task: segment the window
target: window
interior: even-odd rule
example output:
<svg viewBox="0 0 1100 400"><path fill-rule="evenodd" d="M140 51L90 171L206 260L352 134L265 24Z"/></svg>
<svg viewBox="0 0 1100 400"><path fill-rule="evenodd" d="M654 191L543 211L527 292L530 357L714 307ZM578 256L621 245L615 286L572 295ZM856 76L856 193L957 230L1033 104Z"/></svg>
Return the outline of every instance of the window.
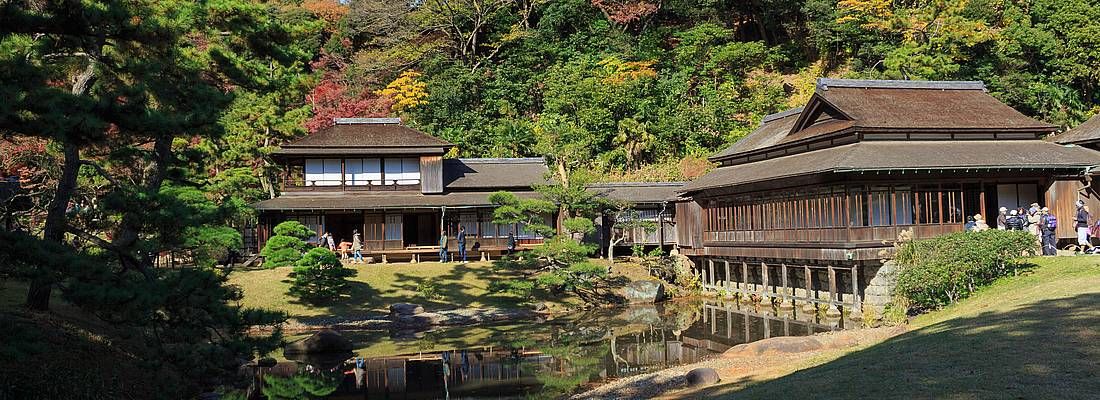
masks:
<svg viewBox="0 0 1100 400"><path fill-rule="evenodd" d="M914 215L913 194L910 188L906 186L901 187L897 187L894 194L896 203L895 218L897 225L912 225L914 222Z"/></svg>
<svg viewBox="0 0 1100 400"><path fill-rule="evenodd" d="M460 213L459 224L460 226L465 228L466 234L468 236L476 236L477 232L478 232L477 215L476 213Z"/></svg>
<svg viewBox="0 0 1100 400"><path fill-rule="evenodd" d="M380 185L382 177L380 159L347 159L345 162L345 173L344 177L346 185L356 186L371 185Z"/></svg>
<svg viewBox="0 0 1100 400"><path fill-rule="evenodd" d="M402 214L387 214L385 217L385 240L403 240L403 233Z"/></svg>
<svg viewBox="0 0 1100 400"><path fill-rule="evenodd" d="M341 159L307 159L305 162L305 186L337 186L341 185Z"/></svg>
<svg viewBox="0 0 1100 400"><path fill-rule="evenodd" d="M409 185L420 184L419 158L388 158L384 160L384 171L386 184Z"/></svg>

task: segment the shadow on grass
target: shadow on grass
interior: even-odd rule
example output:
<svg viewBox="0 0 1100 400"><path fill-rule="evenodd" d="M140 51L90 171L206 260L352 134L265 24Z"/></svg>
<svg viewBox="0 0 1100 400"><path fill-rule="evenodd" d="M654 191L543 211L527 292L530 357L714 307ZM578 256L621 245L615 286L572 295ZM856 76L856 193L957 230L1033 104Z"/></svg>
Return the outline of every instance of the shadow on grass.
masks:
<svg viewBox="0 0 1100 400"><path fill-rule="evenodd" d="M910 332L827 363L737 391L739 381L727 383L696 393L701 398L869 398L1100 398L1100 294L1093 293L1034 303L1009 312L987 312L974 317L953 319Z"/></svg>

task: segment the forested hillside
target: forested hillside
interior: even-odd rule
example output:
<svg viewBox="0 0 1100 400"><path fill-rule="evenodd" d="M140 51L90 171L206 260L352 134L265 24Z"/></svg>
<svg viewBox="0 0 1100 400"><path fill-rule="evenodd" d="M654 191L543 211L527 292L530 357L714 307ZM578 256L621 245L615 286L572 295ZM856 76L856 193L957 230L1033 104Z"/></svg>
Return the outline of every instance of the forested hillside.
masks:
<svg viewBox="0 0 1100 400"><path fill-rule="evenodd" d="M269 144L304 133L297 128L319 129L336 116L398 115L414 126L458 144L454 156L481 157L547 156L573 167L590 167L604 179L688 179L708 167L700 158L737 140L756 126L763 115L803 104L818 77L960 80L983 80L995 96L1029 115L1069 128L1083 120L1095 106L1100 75L1100 6L1081 0L1004 1L766 0L418 0L414 1L354 0L343 5L323 0L308 0L301 6L325 21L300 85L281 88L290 96L285 106L302 108L274 121L244 120L249 101L239 101L224 121L232 136L248 140L224 142L238 154L258 159L262 153L236 147ZM245 160L223 159L227 168Z"/></svg>

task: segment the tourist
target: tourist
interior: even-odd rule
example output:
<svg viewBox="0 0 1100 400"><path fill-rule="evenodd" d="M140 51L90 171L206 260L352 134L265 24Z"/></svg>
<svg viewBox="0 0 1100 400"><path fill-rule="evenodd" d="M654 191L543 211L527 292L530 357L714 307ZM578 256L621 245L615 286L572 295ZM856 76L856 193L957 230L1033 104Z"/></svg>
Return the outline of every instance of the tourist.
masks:
<svg viewBox="0 0 1100 400"><path fill-rule="evenodd" d="M976 231L976 220L972 217L967 217L967 221L964 225L964 231L969 232Z"/></svg>
<svg viewBox="0 0 1100 400"><path fill-rule="evenodd" d="M458 252L462 263L467 263L466 252L466 232L464 226L460 225L459 228L456 239L457 239Z"/></svg>
<svg viewBox="0 0 1100 400"><path fill-rule="evenodd" d="M979 232L989 230L987 229L991 229L985 221L984 218L981 214L977 214L973 217L975 222L974 231Z"/></svg>
<svg viewBox="0 0 1100 400"><path fill-rule="evenodd" d="M360 234L356 228L353 232L353 242L352 249L354 252L354 257L353 262L360 265L364 261L361 253L362 251L362 242Z"/></svg>
<svg viewBox="0 0 1100 400"><path fill-rule="evenodd" d="M331 233L332 232L326 232L327 238L326 236L327 245L330 251L336 251L336 246L334 238Z"/></svg>
<svg viewBox="0 0 1100 400"><path fill-rule="evenodd" d="M1033 202L1028 210L1027 219L1027 230L1039 240L1041 237L1041 218L1039 205Z"/></svg>
<svg viewBox="0 0 1100 400"><path fill-rule="evenodd" d="M1089 239L1089 215L1088 211L1085 207L1085 201L1078 199L1075 204L1076 206L1075 225L1077 233L1077 243L1081 250L1083 251L1089 247L1091 247Z"/></svg>
<svg viewBox="0 0 1100 400"><path fill-rule="evenodd" d="M1009 214L1006 220L1006 225L1008 230L1024 230L1026 223L1026 219L1019 215L1019 211L1015 209L1010 210Z"/></svg>
<svg viewBox="0 0 1100 400"><path fill-rule="evenodd" d="M440 262L443 263L447 262L447 250L448 238L446 234L446 229L442 229L440 234L439 245L440 249L439 252Z"/></svg>
<svg viewBox="0 0 1100 400"><path fill-rule="evenodd" d="M337 246L337 252L340 253L342 260L347 260L350 258L351 250L353 246L353 243L341 240Z"/></svg>
<svg viewBox="0 0 1100 400"><path fill-rule="evenodd" d="M1044 207L1040 210L1041 218L1040 228L1041 234L1042 254L1045 256L1052 256L1057 254L1055 234L1057 227L1057 218L1049 212L1049 208Z"/></svg>
<svg viewBox="0 0 1100 400"><path fill-rule="evenodd" d="M507 251L509 255L513 254L515 252L516 248L516 239L514 235L514 232L509 232L508 240L507 245Z"/></svg>
<svg viewBox="0 0 1100 400"><path fill-rule="evenodd" d="M1007 230L1007 208L1002 206L999 210L999 214L997 220L996 219L997 225L997 230Z"/></svg>

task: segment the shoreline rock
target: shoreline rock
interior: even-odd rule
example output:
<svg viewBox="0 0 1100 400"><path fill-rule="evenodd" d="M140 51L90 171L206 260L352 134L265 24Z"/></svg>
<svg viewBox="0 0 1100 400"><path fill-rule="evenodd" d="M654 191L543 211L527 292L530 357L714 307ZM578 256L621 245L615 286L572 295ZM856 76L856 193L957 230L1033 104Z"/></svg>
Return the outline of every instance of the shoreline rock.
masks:
<svg viewBox="0 0 1100 400"><path fill-rule="evenodd" d="M326 329L339 330L375 330L425 328L445 326L468 325L512 321L526 321L536 319L547 314L525 309L506 309L494 308L474 309L457 309L409 314L398 313L389 315L383 314L358 317L312 317L288 321L282 324L283 331L291 333ZM254 328L253 331L259 333L269 332L271 328ZM417 306L409 309L415 310Z"/></svg>

